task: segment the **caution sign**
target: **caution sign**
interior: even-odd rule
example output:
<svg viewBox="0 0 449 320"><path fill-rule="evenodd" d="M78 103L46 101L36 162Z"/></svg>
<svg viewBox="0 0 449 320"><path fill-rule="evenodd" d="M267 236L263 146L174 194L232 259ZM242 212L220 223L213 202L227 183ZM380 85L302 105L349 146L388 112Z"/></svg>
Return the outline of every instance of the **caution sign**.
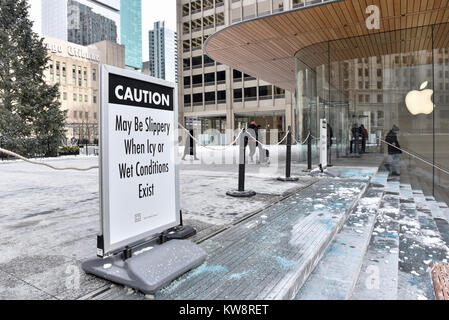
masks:
<svg viewBox="0 0 449 320"><path fill-rule="evenodd" d="M101 193L102 233L98 242L98 255L102 257L143 240L180 224L178 172L175 161L177 142L177 109L175 84L130 71L107 66L101 66L101 85L100 89L101 101L100 109L101 129L101 171Z"/></svg>

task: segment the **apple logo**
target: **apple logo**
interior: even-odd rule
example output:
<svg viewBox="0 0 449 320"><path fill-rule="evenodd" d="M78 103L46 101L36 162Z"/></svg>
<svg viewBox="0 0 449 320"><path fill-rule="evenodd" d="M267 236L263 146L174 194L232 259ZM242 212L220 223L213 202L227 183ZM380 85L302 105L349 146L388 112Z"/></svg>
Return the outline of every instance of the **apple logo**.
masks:
<svg viewBox="0 0 449 320"><path fill-rule="evenodd" d="M432 101L433 90L429 89L424 90L428 85L428 80L420 86L420 91L414 90L408 93L405 100L407 108L412 115L425 114L427 115L432 113L435 107Z"/></svg>

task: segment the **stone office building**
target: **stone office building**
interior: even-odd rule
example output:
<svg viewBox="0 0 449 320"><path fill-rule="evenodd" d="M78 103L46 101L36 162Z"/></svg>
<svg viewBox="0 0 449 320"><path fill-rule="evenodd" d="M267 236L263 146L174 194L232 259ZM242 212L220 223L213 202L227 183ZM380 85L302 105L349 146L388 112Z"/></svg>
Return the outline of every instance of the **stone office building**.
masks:
<svg viewBox="0 0 449 320"><path fill-rule="evenodd" d="M82 46L54 38L44 37L44 42L48 48L48 52L50 57L49 66L45 73L48 84L59 84L60 98L61 105L63 110L67 110L67 130L66 134L67 144L76 141L81 144L98 142L99 100L99 63L106 64L122 68L125 68L125 47L110 41L103 41L87 46Z"/></svg>

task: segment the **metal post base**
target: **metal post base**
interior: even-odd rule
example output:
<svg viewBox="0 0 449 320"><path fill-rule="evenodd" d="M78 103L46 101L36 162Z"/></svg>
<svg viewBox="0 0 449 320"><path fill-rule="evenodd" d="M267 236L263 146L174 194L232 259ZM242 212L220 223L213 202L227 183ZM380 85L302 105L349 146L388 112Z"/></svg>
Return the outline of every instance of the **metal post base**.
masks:
<svg viewBox="0 0 449 320"><path fill-rule="evenodd" d="M123 254L118 255L104 259L96 258L87 261L82 264L82 268L85 272L113 282L139 290L147 294L153 294L164 287L170 284L171 282L185 273L201 265L205 262L207 255L205 251L200 247L192 242L183 240L173 240L160 245L156 245L143 247L136 250L131 258L124 260Z"/></svg>
<svg viewBox="0 0 449 320"><path fill-rule="evenodd" d="M167 233L167 235L166 236L168 240L176 239L181 240L187 239L195 235L196 235L197 232L193 227L189 226L180 226Z"/></svg>
<svg viewBox="0 0 449 320"><path fill-rule="evenodd" d="M299 180L299 178L297 177L280 177L276 180L284 182L295 182Z"/></svg>
<svg viewBox="0 0 449 320"><path fill-rule="evenodd" d="M233 190L228 192L225 194L232 197L243 198L247 198L252 197L256 195L256 192L254 191L248 190L250 191L243 191Z"/></svg>

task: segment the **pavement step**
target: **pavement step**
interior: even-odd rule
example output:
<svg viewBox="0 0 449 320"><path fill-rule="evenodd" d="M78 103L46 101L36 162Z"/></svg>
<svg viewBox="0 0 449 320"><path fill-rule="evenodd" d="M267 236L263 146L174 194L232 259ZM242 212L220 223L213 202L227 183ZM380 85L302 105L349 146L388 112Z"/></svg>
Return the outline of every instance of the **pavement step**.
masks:
<svg viewBox="0 0 449 320"><path fill-rule="evenodd" d="M431 300L435 299L433 285L431 280L429 264L433 261L441 261L446 258L449 252L442 238L432 215L433 211L431 207L426 206L429 201L424 202L421 196L416 191L412 193L412 199L410 199L410 192L411 188L408 184L401 187L400 198L400 232L399 237L400 241L399 252L399 274L398 299L403 300Z"/></svg>
<svg viewBox="0 0 449 320"><path fill-rule="evenodd" d="M270 300L293 299L321 258L337 232L341 229L348 215L367 188L368 182L357 180L339 180L325 179L251 218L245 222L226 231L200 244L208 254L208 259L204 265L186 274L155 295L156 299L209 300Z"/></svg>
<svg viewBox="0 0 449 320"><path fill-rule="evenodd" d="M384 192L388 176L388 172L379 172L373 179L365 195L361 198L356 207L350 214L342 230L336 235L334 240L327 250L320 262L299 292L295 299L298 300L345 300L350 298L354 289L356 283L362 266L364 256L369 245L377 214Z"/></svg>
<svg viewBox="0 0 449 320"><path fill-rule="evenodd" d="M382 199L369 245L363 260L361 271L354 290L350 298L353 300L396 300L398 295L398 276L399 254L399 227L400 185L398 181L388 181L386 189L387 191Z"/></svg>

